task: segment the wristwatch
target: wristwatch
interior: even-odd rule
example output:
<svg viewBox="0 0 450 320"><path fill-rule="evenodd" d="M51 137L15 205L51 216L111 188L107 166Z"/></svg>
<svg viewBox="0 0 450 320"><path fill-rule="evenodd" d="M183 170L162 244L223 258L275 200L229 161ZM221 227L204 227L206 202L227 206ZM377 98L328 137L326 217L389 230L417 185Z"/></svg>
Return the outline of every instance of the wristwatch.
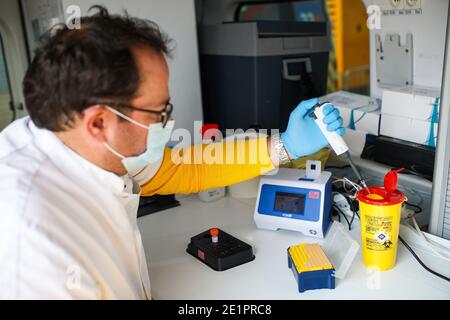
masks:
<svg viewBox="0 0 450 320"><path fill-rule="evenodd" d="M280 134L272 134L271 137L271 143L272 147L275 151L278 156L280 166L281 165L292 165L292 161L283 143L280 138Z"/></svg>

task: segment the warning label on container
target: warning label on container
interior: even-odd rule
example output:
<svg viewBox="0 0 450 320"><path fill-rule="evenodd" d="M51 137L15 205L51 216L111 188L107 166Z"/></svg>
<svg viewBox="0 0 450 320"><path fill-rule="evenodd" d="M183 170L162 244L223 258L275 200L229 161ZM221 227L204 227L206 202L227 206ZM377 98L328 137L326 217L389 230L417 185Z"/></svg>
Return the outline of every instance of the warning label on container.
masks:
<svg viewBox="0 0 450 320"><path fill-rule="evenodd" d="M366 216L366 247L371 250L380 251L385 251L390 249L393 244L391 240L392 227L392 223L393 217L386 217Z"/></svg>

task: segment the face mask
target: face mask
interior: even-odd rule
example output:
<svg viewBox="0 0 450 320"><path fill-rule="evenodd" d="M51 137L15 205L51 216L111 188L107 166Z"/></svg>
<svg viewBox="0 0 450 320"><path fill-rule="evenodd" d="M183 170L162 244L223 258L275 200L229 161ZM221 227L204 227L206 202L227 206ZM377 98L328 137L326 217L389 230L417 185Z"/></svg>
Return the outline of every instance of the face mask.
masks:
<svg viewBox="0 0 450 320"><path fill-rule="evenodd" d="M170 139L171 133L173 129L175 121L173 120L168 121L164 129L161 122L152 124L148 126L144 125L114 109L109 107L106 107L112 112L124 119L136 125L148 130L147 141L147 147L146 151L138 156L126 157L115 150L108 144L104 142L105 147L118 157L122 159L122 163L129 173L134 173L148 165L159 161L163 156L165 146Z"/></svg>

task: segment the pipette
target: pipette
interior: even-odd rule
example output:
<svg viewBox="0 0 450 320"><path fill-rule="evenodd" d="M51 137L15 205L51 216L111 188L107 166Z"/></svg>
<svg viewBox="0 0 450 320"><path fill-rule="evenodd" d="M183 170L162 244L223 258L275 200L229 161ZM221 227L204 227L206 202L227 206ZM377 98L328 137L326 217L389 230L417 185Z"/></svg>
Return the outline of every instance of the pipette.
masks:
<svg viewBox="0 0 450 320"><path fill-rule="evenodd" d="M321 103L317 103L311 110L312 110L308 115L313 118L323 134L336 154L348 162L363 188L367 188L366 182L361 175L359 171L355 165L350 154L348 146L342 136L335 131L328 131L327 126L323 121L324 115L323 110L327 104L332 104L329 102L325 102Z"/></svg>

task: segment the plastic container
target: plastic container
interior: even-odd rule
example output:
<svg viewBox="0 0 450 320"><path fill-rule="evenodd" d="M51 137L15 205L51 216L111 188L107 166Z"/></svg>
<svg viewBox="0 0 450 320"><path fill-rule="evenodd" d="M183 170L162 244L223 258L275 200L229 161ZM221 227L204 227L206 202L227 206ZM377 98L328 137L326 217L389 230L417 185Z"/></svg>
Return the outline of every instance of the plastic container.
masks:
<svg viewBox="0 0 450 320"><path fill-rule="evenodd" d="M335 278L344 279L359 249L360 245L350 237L347 230L341 223L334 221L331 226L324 240L322 245L314 244L301 244L288 248L287 257L288 255L288 266L292 271L297 282L299 292L304 292L308 290L323 289L335 289Z"/></svg>
<svg viewBox="0 0 450 320"><path fill-rule="evenodd" d="M335 287L334 268L320 246L321 245L305 243L290 247L289 247L287 252L288 262L288 266L292 271L297 282L298 286L298 291L302 293L309 290L324 289L334 289Z"/></svg>
<svg viewBox="0 0 450 320"><path fill-rule="evenodd" d="M360 190L357 194L360 208L361 238L363 258L364 265L383 271L391 269L395 266L397 250L400 221L402 204L406 199L404 194L398 190L388 192L384 187L368 187L370 188Z"/></svg>
<svg viewBox="0 0 450 320"><path fill-rule="evenodd" d="M335 270L334 276L340 279L344 279L360 247L360 246L348 233L345 226L335 220L331 225L331 226L324 240L322 247L326 255L332 264Z"/></svg>
<svg viewBox="0 0 450 320"><path fill-rule="evenodd" d="M246 199L257 198L259 186L260 178L259 176L252 179L228 186L229 193L231 197L239 199Z"/></svg>
<svg viewBox="0 0 450 320"><path fill-rule="evenodd" d="M194 257L216 271L222 271L253 261L255 257L252 246L238 239L218 228L212 228L214 229L207 230L191 238L190 242L187 247L186 251ZM217 237L217 242L214 241L213 237Z"/></svg>
<svg viewBox="0 0 450 320"><path fill-rule="evenodd" d="M215 201L224 197L225 195L225 187L220 187L222 188L217 188L205 190L206 191L199 192L199 199L204 202L210 202Z"/></svg>

